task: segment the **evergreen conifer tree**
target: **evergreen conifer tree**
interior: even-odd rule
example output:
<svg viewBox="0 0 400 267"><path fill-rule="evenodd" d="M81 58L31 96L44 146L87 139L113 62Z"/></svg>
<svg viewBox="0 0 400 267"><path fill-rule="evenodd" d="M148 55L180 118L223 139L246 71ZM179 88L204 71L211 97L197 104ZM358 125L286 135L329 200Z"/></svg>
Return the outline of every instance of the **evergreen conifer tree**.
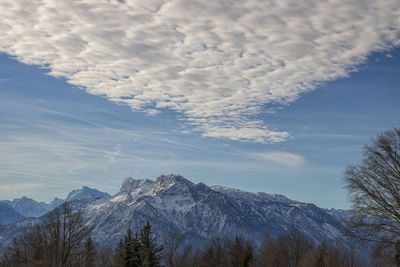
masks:
<svg viewBox="0 0 400 267"><path fill-rule="evenodd" d="M134 238L132 234L131 228L129 227L126 234L124 239L125 261L125 267L136 267L135 264L135 256L134 245L135 247L134 241L135 243Z"/></svg>
<svg viewBox="0 0 400 267"><path fill-rule="evenodd" d="M137 231L133 239L133 246L132 244L133 250L133 256L132 258L133 266L138 266L138 267L142 266L142 262L140 254L141 242L140 244L139 235Z"/></svg>
<svg viewBox="0 0 400 267"><path fill-rule="evenodd" d="M162 265L160 265L160 261L162 254L162 250L163 250L162 246L161 246L156 243L156 239L152 236L151 226L148 220L146 224L141 230L140 233L140 254L142 262L142 266L145 267L157 267Z"/></svg>

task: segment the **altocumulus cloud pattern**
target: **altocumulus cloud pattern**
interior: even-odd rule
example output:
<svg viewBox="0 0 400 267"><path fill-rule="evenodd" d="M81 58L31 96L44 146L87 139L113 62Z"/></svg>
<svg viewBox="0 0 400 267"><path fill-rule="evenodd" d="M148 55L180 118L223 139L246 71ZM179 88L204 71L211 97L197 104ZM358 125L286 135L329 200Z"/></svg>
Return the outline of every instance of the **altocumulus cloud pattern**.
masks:
<svg viewBox="0 0 400 267"><path fill-rule="evenodd" d="M198 1L168 0L138 0L132 1L92 0L1 0L0 5L0 51L16 57L20 62L45 66L53 76L66 78L69 83L83 88L90 94L103 96L111 101L128 105L134 110L155 114L167 108L182 113L182 124L192 131L200 131L203 136L264 143L285 141L290 133L268 128L267 121L262 120L260 115L271 108L293 102L303 93L314 89L319 83L346 76L372 52L386 50L400 44L400 2L396 0L331 0L327 1L313 0L245 0Z"/></svg>

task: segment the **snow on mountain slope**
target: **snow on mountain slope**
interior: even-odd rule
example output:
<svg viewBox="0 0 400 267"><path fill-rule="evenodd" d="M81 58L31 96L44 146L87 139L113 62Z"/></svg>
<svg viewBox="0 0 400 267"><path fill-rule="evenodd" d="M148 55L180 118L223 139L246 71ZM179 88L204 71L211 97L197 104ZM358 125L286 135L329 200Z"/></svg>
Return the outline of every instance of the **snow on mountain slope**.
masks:
<svg viewBox="0 0 400 267"><path fill-rule="evenodd" d="M103 198L107 198L111 196L107 193L99 191L100 190L90 188L86 186L84 186L80 189L77 189L70 192L67 197L66 200L68 202L73 200L92 199Z"/></svg>
<svg viewBox="0 0 400 267"><path fill-rule="evenodd" d="M349 219L353 216L355 215L349 210L337 209L329 208L324 210L326 211L326 212L336 219L344 222L347 223Z"/></svg>
<svg viewBox="0 0 400 267"><path fill-rule="evenodd" d="M323 241L332 242L346 231L345 226L325 211L312 204L308 204L290 200L283 196L263 193L251 193L239 190L222 187L209 187L201 183L195 184L180 176L172 175L163 175L154 180L125 178L120 191L109 199L99 199L83 207L88 224L94 226L93 238L100 242L110 241L114 244L122 237L128 227L138 231L148 219L152 224L156 235L160 238L169 231L178 231L194 242L203 242L217 236L222 237L235 235L239 234L260 243L267 232L271 236L278 236L290 230L294 227L298 228L312 240L318 243Z"/></svg>
<svg viewBox="0 0 400 267"><path fill-rule="evenodd" d="M210 188L215 191L228 195L236 199L246 199L250 201L261 201L259 200L267 201L285 203L289 204L292 203L299 203L297 202L289 199L282 195L276 194L269 194L262 192L253 193L251 192L247 192L242 190L236 189L220 186L211 186Z"/></svg>
<svg viewBox="0 0 400 267"><path fill-rule="evenodd" d="M111 197L84 199L77 198L70 202L72 209L79 209L83 211L87 224L93 227L92 238L99 243L114 246L125 233L129 226L134 231L139 230L147 221L151 222L155 234L161 241L167 232L174 231L185 235L186 241L199 247L214 237L232 237L236 235L241 235L260 244L266 234L274 237L286 233L296 227L310 239L317 243L324 241L332 244L337 237L351 241L351 237L344 236L347 227L338 219L327 211L312 204L303 203L291 200L281 195L261 193L254 193L218 186L209 187L202 183L195 184L179 175L163 175L154 180L125 178L119 192ZM0 234L9 238L11 234L4 232Z"/></svg>
<svg viewBox="0 0 400 267"><path fill-rule="evenodd" d="M136 200L138 198L145 195L150 195L153 187L154 181L147 179L138 179L136 180L130 177L126 177L123 182L120 190L117 194L112 197L111 201L114 202L123 202Z"/></svg>

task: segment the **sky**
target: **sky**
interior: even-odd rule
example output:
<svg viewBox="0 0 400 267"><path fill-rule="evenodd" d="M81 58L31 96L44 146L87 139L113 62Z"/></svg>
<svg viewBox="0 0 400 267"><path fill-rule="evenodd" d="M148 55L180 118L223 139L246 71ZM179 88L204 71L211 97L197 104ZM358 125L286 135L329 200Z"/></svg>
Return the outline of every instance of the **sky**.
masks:
<svg viewBox="0 0 400 267"><path fill-rule="evenodd" d="M349 208L343 181L343 172L347 166L361 162L363 146L384 130L400 125L400 3L396 0L316 1L229 0L216 2L167 0L163 1L40 1L0 1L0 160L0 199L12 199L24 195L42 201L49 201L55 197L65 197L69 191L85 185L112 193L117 192L125 176L154 179L161 174L180 174L196 183L203 182L208 185L222 185L254 192L278 193L299 201L317 204L322 207Z"/></svg>

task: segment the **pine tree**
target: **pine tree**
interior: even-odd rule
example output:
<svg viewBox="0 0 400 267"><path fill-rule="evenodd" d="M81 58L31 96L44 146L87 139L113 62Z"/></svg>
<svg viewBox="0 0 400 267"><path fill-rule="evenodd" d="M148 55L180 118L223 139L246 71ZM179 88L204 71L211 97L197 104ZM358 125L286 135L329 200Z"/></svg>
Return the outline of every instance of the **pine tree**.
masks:
<svg viewBox="0 0 400 267"><path fill-rule="evenodd" d="M138 232L136 232L134 236L130 228L129 227L125 236L123 246L124 256L124 265L122 266L129 267L140 267L142 266L142 262L140 254L140 248L141 246L140 241L138 236Z"/></svg>
<svg viewBox="0 0 400 267"><path fill-rule="evenodd" d="M162 252L163 248L156 243L156 239L152 236L151 226L149 222L149 220L141 230L140 233L140 254L142 262L142 266L145 267L156 267L160 266L160 261L162 254Z"/></svg>
<svg viewBox="0 0 400 267"><path fill-rule="evenodd" d="M124 239L125 261L125 267L136 267L135 264L135 258L134 243L134 239L132 233L131 228L129 227L126 234Z"/></svg>
<svg viewBox="0 0 400 267"><path fill-rule="evenodd" d="M132 244L133 250L133 256L132 258L133 266L142 266L142 262L140 254L140 250L141 244L140 245L139 235L137 231L135 234L135 236L133 239L133 246Z"/></svg>

